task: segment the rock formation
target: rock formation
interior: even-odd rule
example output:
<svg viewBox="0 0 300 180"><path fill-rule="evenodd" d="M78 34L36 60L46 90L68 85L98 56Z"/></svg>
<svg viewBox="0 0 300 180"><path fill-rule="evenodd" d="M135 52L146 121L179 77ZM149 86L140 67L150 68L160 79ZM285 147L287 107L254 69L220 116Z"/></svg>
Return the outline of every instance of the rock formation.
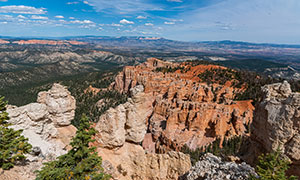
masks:
<svg viewBox="0 0 300 180"><path fill-rule="evenodd" d="M96 142L95 146L97 146L99 154L104 161L104 166L107 171L112 174L115 179L126 180L138 180L157 179L161 180L176 179L181 175L188 171L191 166L189 156L173 151L166 154L154 154L146 152L140 144L144 139L147 129L146 122L152 112L152 96L146 96L143 86L140 85L130 90L131 97L126 103L110 109L100 117L98 123L94 126L99 133L95 136Z"/></svg>
<svg viewBox="0 0 300 180"><path fill-rule="evenodd" d="M192 167L190 171L180 178L180 180L199 180L197 179L206 180L247 180L251 174L255 176L256 174L253 168L245 163L237 164L234 162L225 162L220 159L222 158L217 157L210 153L206 153L198 162Z"/></svg>
<svg viewBox="0 0 300 180"><path fill-rule="evenodd" d="M245 134L247 125L252 121L254 107L252 106L251 101L233 101L235 93L242 90L231 86L229 81L224 85L214 84L208 85L200 80L198 75L208 69L219 68L225 68L220 66L210 65L204 65L192 66L184 63L179 64L161 61L157 59L151 58L146 62L137 66L127 66L116 78L111 87L122 93L129 93L130 89L143 84L144 90L144 96L148 97L142 102L147 103L148 112L153 111L149 114L145 114L142 121L147 123L147 133L144 143L144 148L151 152L155 146L156 151L164 152L169 149L176 150L186 143L192 149L201 146L209 144L217 138L222 138ZM163 73L156 70L159 68L179 68L175 72ZM125 111L120 106L117 110L118 111ZM120 141L124 142L124 136Z"/></svg>
<svg viewBox="0 0 300 180"><path fill-rule="evenodd" d="M146 153L142 146L133 143L125 142L122 147L112 149L102 148L98 147L98 151L103 160L103 164L107 164L104 168L113 176L113 179L124 180L177 180L179 176L184 174L191 168L190 160L189 156L185 155L185 154L173 151L163 154Z"/></svg>
<svg viewBox="0 0 300 180"><path fill-rule="evenodd" d="M57 157L67 152L68 147L71 139L76 133L76 128L70 124L75 115L76 101L65 87L59 84L54 84L50 90L46 92L40 92L38 95L37 103L32 103L21 107L9 106L7 110L10 118L9 122L12 124L11 128L17 129L23 129L23 135L29 139L29 143L32 144L34 151L32 155L28 155L28 165L24 166L18 166L10 171L16 173L22 178L19 179L30 179L34 178L33 172L41 167L43 162L55 159Z"/></svg>
<svg viewBox="0 0 300 180"><path fill-rule="evenodd" d="M264 152L269 152L278 148L292 161L292 166L289 173L296 175L300 177L300 108L300 93L296 93L292 92L289 82L284 81L283 83L278 83L264 86L262 89L264 93L264 97L262 101L257 108L255 117L253 121L252 140L259 146L252 149L258 154Z"/></svg>

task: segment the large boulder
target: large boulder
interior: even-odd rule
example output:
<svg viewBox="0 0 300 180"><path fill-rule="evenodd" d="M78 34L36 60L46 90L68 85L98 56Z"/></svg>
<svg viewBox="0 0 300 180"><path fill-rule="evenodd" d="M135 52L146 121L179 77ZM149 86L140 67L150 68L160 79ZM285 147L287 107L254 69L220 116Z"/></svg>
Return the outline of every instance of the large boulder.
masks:
<svg viewBox="0 0 300 180"><path fill-rule="evenodd" d="M197 180L201 179L202 180L246 180L252 175L256 176L255 170L249 165L245 163L238 164L234 162L226 162L222 161L220 157L215 156L211 153L207 153L192 167L190 171L180 178L180 180Z"/></svg>
<svg viewBox="0 0 300 180"><path fill-rule="evenodd" d="M292 161L292 166L290 170L290 173L300 176L300 107L300 93L292 92L290 85L287 81L282 82L284 83L279 83L268 85L263 86L262 89L264 93L264 97L262 101L257 108L254 120L253 119L252 138L253 142L256 143L256 152L270 152L275 150L279 147L282 153Z"/></svg>

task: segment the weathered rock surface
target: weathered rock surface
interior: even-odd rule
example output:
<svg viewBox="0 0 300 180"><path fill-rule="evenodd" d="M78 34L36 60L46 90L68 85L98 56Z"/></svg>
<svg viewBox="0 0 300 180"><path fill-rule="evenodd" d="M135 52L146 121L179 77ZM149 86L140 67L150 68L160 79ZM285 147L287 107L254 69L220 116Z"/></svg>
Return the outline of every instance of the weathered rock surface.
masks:
<svg viewBox="0 0 300 180"><path fill-rule="evenodd" d="M39 169L42 165L42 163L54 159L59 156L66 153L71 139L76 134L76 128L71 124L71 120L74 118L76 101L65 87L59 84L54 84L50 90L46 92L40 92L38 96L38 103L32 103L21 107L9 106L7 110L10 118L9 122L12 124L11 128L17 129L23 129L23 135L30 140L29 141L35 150L32 155L28 155L28 161L26 166L18 166L8 172L13 172L19 174L20 179L30 179L34 178L34 170Z"/></svg>
<svg viewBox="0 0 300 180"><path fill-rule="evenodd" d="M153 112L152 106L153 96L149 96L144 93L144 89L142 85L138 85L130 90L131 97L127 102L109 110L99 118L99 122L95 126L99 133L95 137L96 141L95 145L100 155L104 161L104 167L106 171L112 174L114 179L125 180L163 180L176 179L181 175L188 171L191 166L189 156L173 151L163 154L147 153L150 151L145 151L140 144L145 138L147 127L147 121Z"/></svg>
<svg viewBox="0 0 300 180"><path fill-rule="evenodd" d="M149 101L152 97L145 95L143 86L139 85L132 89L132 98L129 98L128 102L120 105L115 108L111 108L104 114L99 118L99 122L96 124L95 129L99 132L95 139L104 147L111 148L119 147L124 145L125 141L129 141L135 143L139 143L143 141L147 129L146 122L148 118L152 112L152 101Z"/></svg>
<svg viewBox="0 0 300 180"><path fill-rule="evenodd" d="M245 134L247 125L252 121L254 108L250 101L234 101L234 94L242 90L230 86L231 82L228 82L224 85L214 84L208 85L200 80L198 75L208 69L225 67L210 65L203 65L193 66L184 64L178 64L162 61L152 58L146 62L137 66L127 66L116 78L111 87L123 93L129 93L130 89L143 84L144 90L144 95L148 98L143 102L149 104L147 112L153 111L150 115L144 116L142 122L146 122L148 127L147 131L152 134L152 141L147 135L147 143L144 143L144 148L151 147L148 151L153 151L153 146L155 146L157 151L164 152L169 149L176 150L186 143L192 149L197 147L209 144L217 138L222 138ZM185 71L178 70L172 73L155 72L156 68L167 67L179 67L184 67ZM118 107L114 112L124 110L124 108ZM124 142L124 136L121 141Z"/></svg>
<svg viewBox="0 0 300 180"><path fill-rule="evenodd" d="M165 154L158 154L146 153L142 146L131 143L125 142L122 147L113 150L99 147L98 151L103 160L108 168L108 172L112 173L113 179L124 180L177 180L179 176L187 172L191 168L190 160L189 156L182 153L172 151Z"/></svg>
<svg viewBox="0 0 300 180"><path fill-rule="evenodd" d="M254 168L253 168L245 163L237 164L234 162L225 162L221 160L222 159L210 153L206 153L198 162L192 167L190 171L180 178L180 180L199 180L197 179L206 180L246 180L249 178L250 174L255 175L256 175Z"/></svg>
<svg viewBox="0 0 300 180"><path fill-rule="evenodd" d="M257 108L255 117L253 121L252 140L258 144L259 146L255 149L258 153L260 149L263 150L259 152L269 152L275 150L279 147L282 151L293 163L290 172L300 177L300 93L296 93L292 92L289 82L284 81L283 83L278 83L264 86L262 89L264 93L264 98Z"/></svg>

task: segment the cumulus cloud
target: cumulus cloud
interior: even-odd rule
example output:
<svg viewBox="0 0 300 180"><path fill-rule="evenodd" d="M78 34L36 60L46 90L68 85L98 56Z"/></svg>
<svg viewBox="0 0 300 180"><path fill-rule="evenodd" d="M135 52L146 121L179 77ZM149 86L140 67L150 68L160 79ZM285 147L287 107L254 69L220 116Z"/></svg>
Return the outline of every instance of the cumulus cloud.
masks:
<svg viewBox="0 0 300 180"><path fill-rule="evenodd" d="M122 27L124 25L112 23L111 26L116 27Z"/></svg>
<svg viewBox="0 0 300 180"><path fill-rule="evenodd" d="M145 23L145 26L154 26L154 24L150 23Z"/></svg>
<svg viewBox="0 0 300 180"><path fill-rule="evenodd" d="M148 3L144 1L146 0L100 0L86 0L90 6L93 6L96 11L98 11L103 12L103 11L111 13L111 12L124 13L130 14L140 12L155 10L161 10L163 9L159 6L152 3Z"/></svg>
<svg viewBox="0 0 300 180"><path fill-rule="evenodd" d="M69 19L76 19L73 17L69 17Z"/></svg>
<svg viewBox="0 0 300 180"><path fill-rule="evenodd" d="M62 19L65 17L61 15L57 15L56 17L55 15L55 18Z"/></svg>
<svg viewBox="0 0 300 180"><path fill-rule="evenodd" d="M66 4L70 5L77 4L80 2L76 1L74 2L67 2Z"/></svg>
<svg viewBox="0 0 300 180"><path fill-rule="evenodd" d="M133 23L135 22L131 21L124 19L123 19L119 21L121 22L119 23L124 24L135 24Z"/></svg>
<svg viewBox="0 0 300 180"><path fill-rule="evenodd" d="M94 22L89 20L82 20L84 21L77 20L73 20L75 21L70 21L71 23L76 24L94 24Z"/></svg>
<svg viewBox="0 0 300 180"><path fill-rule="evenodd" d="M0 0L0 2L7 2L9 0Z"/></svg>
<svg viewBox="0 0 300 180"><path fill-rule="evenodd" d="M143 16L139 15L141 16L137 16L137 19L147 19L147 17Z"/></svg>
<svg viewBox="0 0 300 180"><path fill-rule="evenodd" d="M169 25L174 25L176 23L174 22L164 22L164 24Z"/></svg>
<svg viewBox="0 0 300 180"><path fill-rule="evenodd" d="M18 15L17 17L21 19L28 19L26 17L22 15Z"/></svg>
<svg viewBox="0 0 300 180"><path fill-rule="evenodd" d="M14 5L10 5L12 6L0 6L0 13L8 13L25 14L44 14L46 13L45 8L37 8L30 6L18 5L20 6Z"/></svg>
<svg viewBox="0 0 300 180"><path fill-rule="evenodd" d="M48 18L49 17L35 15L33 15L32 14L31 19L40 20L47 20Z"/></svg>

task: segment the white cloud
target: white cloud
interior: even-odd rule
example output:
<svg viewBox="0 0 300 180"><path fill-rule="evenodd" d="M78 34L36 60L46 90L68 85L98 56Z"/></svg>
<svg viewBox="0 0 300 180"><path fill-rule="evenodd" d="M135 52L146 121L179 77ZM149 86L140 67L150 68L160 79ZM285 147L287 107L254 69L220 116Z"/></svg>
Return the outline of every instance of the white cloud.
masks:
<svg viewBox="0 0 300 180"><path fill-rule="evenodd" d="M184 2L181 0L168 0L166 1L173 2Z"/></svg>
<svg viewBox="0 0 300 180"><path fill-rule="evenodd" d="M0 2L7 2L9 0L0 0Z"/></svg>
<svg viewBox="0 0 300 180"><path fill-rule="evenodd" d="M19 5L20 6L14 5L10 5L12 6L0 6L0 13L9 13L26 14L44 14L46 13L45 8L37 8L29 6Z"/></svg>
<svg viewBox="0 0 300 180"><path fill-rule="evenodd" d="M137 19L147 19L147 17L143 16L137 16Z"/></svg>
<svg viewBox="0 0 300 180"><path fill-rule="evenodd" d="M129 21L125 19L123 19L119 21L121 22L119 23L124 24L134 24L134 22L133 21Z"/></svg>
<svg viewBox="0 0 300 180"><path fill-rule="evenodd" d="M86 0L90 6L93 6L96 11L103 12L103 11L106 12L110 13L114 12L120 14L124 14L124 13L128 14L133 13L142 12L150 10L162 10L162 7L155 5L151 3L145 2L145 0Z"/></svg>
<svg viewBox="0 0 300 180"><path fill-rule="evenodd" d="M150 23L145 23L145 26L154 26L154 24Z"/></svg>
<svg viewBox="0 0 300 180"><path fill-rule="evenodd" d="M63 19L65 17L61 15L57 15L57 16L54 17L56 18Z"/></svg>
<svg viewBox="0 0 300 180"><path fill-rule="evenodd" d="M116 27L122 27L124 25L112 23L111 26Z"/></svg>
<svg viewBox="0 0 300 180"><path fill-rule="evenodd" d="M84 21L77 20L73 20L75 21L70 21L71 23L76 24L94 24L94 22L89 20L82 20Z"/></svg>
<svg viewBox="0 0 300 180"><path fill-rule="evenodd" d="M47 20L48 18L49 17L35 15L33 15L32 14L31 19L40 20Z"/></svg>
<svg viewBox="0 0 300 180"><path fill-rule="evenodd" d="M69 19L76 19L73 17L69 17Z"/></svg>
<svg viewBox="0 0 300 180"><path fill-rule="evenodd" d="M176 23L174 22L164 22L164 24L169 25L174 25Z"/></svg>
<svg viewBox="0 0 300 180"><path fill-rule="evenodd" d="M76 1L74 2L67 2L66 4L70 5L74 4L78 4L80 2Z"/></svg>
<svg viewBox="0 0 300 180"><path fill-rule="evenodd" d="M89 2L87 1L83 1L84 4L88 4L89 6Z"/></svg>
<svg viewBox="0 0 300 180"><path fill-rule="evenodd" d="M28 19L26 17L22 15L18 15L17 17L23 19Z"/></svg>

